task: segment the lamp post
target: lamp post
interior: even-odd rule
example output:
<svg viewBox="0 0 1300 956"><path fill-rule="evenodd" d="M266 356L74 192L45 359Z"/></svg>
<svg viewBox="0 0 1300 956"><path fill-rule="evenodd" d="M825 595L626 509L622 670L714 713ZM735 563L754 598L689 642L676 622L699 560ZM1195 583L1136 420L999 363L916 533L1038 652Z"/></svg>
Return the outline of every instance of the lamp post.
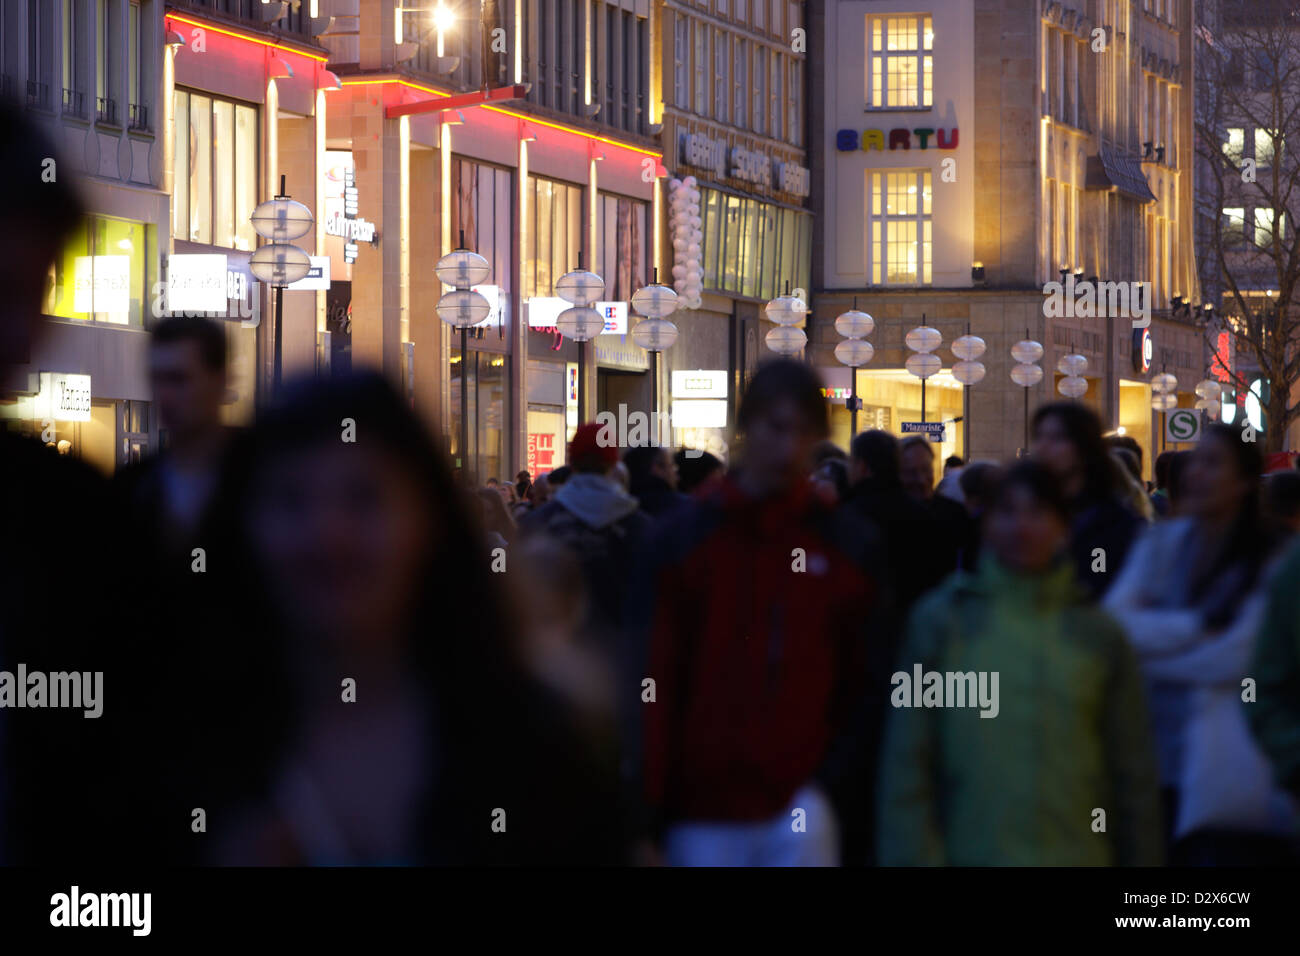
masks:
<svg viewBox="0 0 1300 956"><path fill-rule="evenodd" d="M605 282L600 276L583 269L581 253L579 253L578 268L562 276L556 281L554 289L556 296L570 303L573 307L565 310L557 317L556 326L560 332L578 343L578 413L579 425L584 421L585 405L585 354L586 342L600 334L604 328L604 318L590 306L600 300L605 291Z"/></svg>
<svg viewBox="0 0 1300 956"><path fill-rule="evenodd" d="M1043 357L1044 351L1042 344L1029 338L1029 330L1026 328L1026 338L1012 346L1011 355L1017 364L1011 369L1010 376L1014 382L1024 388L1024 441L1021 451L1022 456L1027 455L1029 443L1029 388L1039 383L1043 376L1043 369L1036 363Z"/></svg>
<svg viewBox="0 0 1300 956"><path fill-rule="evenodd" d="M450 326L460 330L461 373L460 408L461 415L459 443L462 476L467 475L469 460L468 425L468 363L467 336L468 328L481 322L491 313L491 305L485 297L470 287L484 283L490 273L490 265L484 257L464 248L464 234L462 229L459 248L439 259L435 266L435 272L441 282L453 289L440 298L436 310L440 318Z"/></svg>
<svg viewBox="0 0 1300 956"><path fill-rule="evenodd" d="M651 420L656 436L660 438L657 414L658 408L658 354L675 343L678 333L677 326L666 318L678 308L679 298L674 289L658 283L658 269L654 268L652 284L636 291L632 296L631 305L635 311L646 318L635 326L632 332L634 343L649 353L651 380Z"/></svg>
<svg viewBox="0 0 1300 956"><path fill-rule="evenodd" d="M851 385L849 402L850 418L850 443L857 433L858 407L859 403L856 393L856 371L859 366L869 363L874 355L874 347L864 339L874 331L874 320L872 316L858 310L855 297L854 308L838 316L835 321L835 330L845 339L836 345L834 352L836 359L850 368Z"/></svg>
<svg viewBox="0 0 1300 956"><path fill-rule="evenodd" d="M970 328L968 322L967 333L952 342L951 351L958 360L953 365L951 371L953 375L963 386L963 452L968 461L971 456L969 438L970 424L969 387L983 380L986 374L985 365L977 360L986 350L986 343L982 338L970 334Z"/></svg>
<svg viewBox="0 0 1300 956"><path fill-rule="evenodd" d="M807 336L805 331L797 326L808 310L803 300L789 294L789 283L787 279L785 294L774 299L767 304L765 310L768 319L778 326L766 333L765 342L769 349L783 355L793 355L801 351L807 343Z"/></svg>
<svg viewBox="0 0 1300 956"><path fill-rule="evenodd" d="M1172 374L1163 371L1151 379L1151 386L1154 393L1151 400L1152 409L1160 412L1161 451L1165 451L1165 428L1167 412L1177 407L1177 398L1176 391L1179 380Z"/></svg>
<svg viewBox="0 0 1300 956"><path fill-rule="evenodd" d="M275 289L274 320L274 380L273 391L279 393L282 375L282 308L284 288L305 277L310 269L309 255L290 241L308 233L315 221L307 206L290 198L285 191L285 175L280 176L280 193L272 199L258 205L250 216L250 223L258 234L271 242L258 248L249 259L249 271L259 280Z"/></svg>
<svg viewBox="0 0 1300 956"><path fill-rule="evenodd" d="M1076 400L1087 392L1088 384L1087 380L1084 376L1088 366L1086 357L1075 352L1064 356L1058 361L1057 370L1064 376L1057 386L1059 392L1069 398Z"/></svg>
<svg viewBox="0 0 1300 956"><path fill-rule="evenodd" d="M926 380L941 370L942 364L941 359L932 353L942 344L942 337L938 330L923 324L907 333L904 344L915 353L906 359L905 367L908 372L921 380L921 421L924 425L926 418Z"/></svg>

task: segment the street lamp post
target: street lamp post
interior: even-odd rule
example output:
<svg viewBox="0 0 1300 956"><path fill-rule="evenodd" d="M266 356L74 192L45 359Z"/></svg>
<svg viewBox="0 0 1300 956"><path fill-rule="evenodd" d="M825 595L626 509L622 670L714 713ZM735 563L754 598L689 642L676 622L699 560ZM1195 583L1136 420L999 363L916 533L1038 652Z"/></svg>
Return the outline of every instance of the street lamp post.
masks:
<svg viewBox="0 0 1300 956"><path fill-rule="evenodd" d="M1022 456L1028 454L1029 440L1029 389L1043 379L1043 369L1036 363L1043 357L1044 351L1042 344L1029 338L1029 331L1027 327L1026 338L1011 346L1011 355L1017 364L1011 369L1010 376L1015 383L1024 389L1024 442L1021 452Z"/></svg>
<svg viewBox="0 0 1300 956"><path fill-rule="evenodd" d="M649 353L651 381L651 421L657 438L661 437L658 426L658 354L675 343L678 333L677 326L666 318L675 312L679 303L679 297L673 289L658 282L658 269L654 268L652 284L636 291L632 297L631 303L634 310L645 318L632 331L634 343Z"/></svg>
<svg viewBox="0 0 1300 956"><path fill-rule="evenodd" d="M963 385L963 452L968 462L971 456L970 443L970 421L969 390L971 386L983 380L986 374L986 368L978 359L986 350L986 344L983 339L970 333L970 326L968 322L966 334L954 340L950 349L957 360L952 367L951 371L954 378Z"/></svg>
<svg viewBox="0 0 1300 956"><path fill-rule="evenodd" d="M441 297L436 308L439 317L450 326L460 330L461 373L460 408L461 417L459 442L462 476L467 475L469 462L468 424L468 361L467 338L468 328L481 322L491 313L491 305L485 297L471 288L486 281L490 273L490 265L484 257L464 248L464 234L462 229L459 248L441 258L435 266L435 272L440 281L454 290Z"/></svg>
<svg viewBox="0 0 1300 956"><path fill-rule="evenodd" d="M874 347L864 339L874 331L874 320L872 316L858 310L855 297L854 308L838 316L835 320L835 330L845 339L836 345L834 352L836 359L850 368L851 385L849 402L850 418L850 443L857 433L859 401L856 392L856 374L857 368L870 362L874 355Z"/></svg>
<svg viewBox="0 0 1300 956"><path fill-rule="evenodd" d="M596 337L603 331L605 323L603 316L591 307L605 294L605 283L602 277L582 268L582 256L579 252L578 269L560 277L555 284L555 294L574 306L565 310L557 317L556 326L562 334L578 342L579 367L578 376L578 411L579 425L584 420L585 404L585 349L587 341Z"/></svg>
<svg viewBox="0 0 1300 956"><path fill-rule="evenodd" d="M310 256L290 241L308 233L315 221L307 206L290 198L285 192L285 175L280 176L280 193L272 199L258 205L249 218L253 229L271 242L260 247L250 256L249 269L256 278L275 289L274 322L274 392L279 392L282 376L282 309L284 288L306 276L310 269Z"/></svg>
<svg viewBox="0 0 1300 956"><path fill-rule="evenodd" d="M907 333L904 344L915 353L906 359L905 367L908 372L921 380L921 421L923 425L926 420L926 380L941 370L942 364L941 359L933 353L942 343L942 337L938 330L923 324Z"/></svg>
<svg viewBox="0 0 1300 956"><path fill-rule="evenodd" d="M1178 383L1176 376L1163 371L1151 379L1151 386L1154 393L1151 400L1152 408L1160 412L1161 418L1160 430L1161 434L1160 448L1163 452L1165 448L1166 415L1169 411L1177 407L1177 398L1176 391Z"/></svg>

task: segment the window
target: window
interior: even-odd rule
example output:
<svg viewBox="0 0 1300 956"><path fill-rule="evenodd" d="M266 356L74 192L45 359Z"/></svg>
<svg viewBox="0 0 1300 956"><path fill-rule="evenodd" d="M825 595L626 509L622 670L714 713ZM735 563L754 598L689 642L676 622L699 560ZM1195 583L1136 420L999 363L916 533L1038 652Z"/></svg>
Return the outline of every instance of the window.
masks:
<svg viewBox="0 0 1300 956"><path fill-rule="evenodd" d="M703 287L715 289L720 288L718 269L720 246L722 239L721 221L722 217L722 195L716 190L706 188L700 191L704 214L703 259Z"/></svg>
<svg viewBox="0 0 1300 956"><path fill-rule="evenodd" d="M767 0L752 0L753 8L753 20L752 25L754 29L761 32L765 32L767 28L766 23L766 6Z"/></svg>
<svg viewBox="0 0 1300 956"><path fill-rule="evenodd" d="M158 253L155 227L145 223L96 216L87 218L76 228L62 251L51 266L43 313L58 317L141 327L157 274L156 264Z"/></svg>
<svg viewBox="0 0 1300 956"><path fill-rule="evenodd" d="M606 286L605 296L607 301L630 301L633 292L645 285L648 277L648 249L647 233L648 207L644 202L602 193L598 199L596 230L598 244L594 269L605 278Z"/></svg>
<svg viewBox="0 0 1300 956"><path fill-rule="evenodd" d="M786 101L787 119L787 135L791 143L796 146L803 146L803 129L801 105L801 82L803 66L802 60L791 60L789 80L789 93Z"/></svg>
<svg viewBox="0 0 1300 956"><path fill-rule="evenodd" d="M714 32L714 119L725 124L730 113L729 106L730 92L729 75L730 34L719 30Z"/></svg>
<svg viewBox="0 0 1300 956"><path fill-rule="evenodd" d="M554 282L562 275L576 268L579 253L584 245L581 232L581 212L582 188L538 177L529 177L527 214L529 219L522 259L523 298L552 297L554 293Z"/></svg>
<svg viewBox="0 0 1300 956"><path fill-rule="evenodd" d="M735 0L734 7L734 11L735 19L742 24L748 23L748 4L749 0Z"/></svg>
<svg viewBox="0 0 1300 956"><path fill-rule="evenodd" d="M782 35L782 30L781 17L783 0L770 0L771 8L770 30L777 35Z"/></svg>
<svg viewBox="0 0 1300 956"><path fill-rule="evenodd" d="M1276 137L1271 131L1257 127L1254 131L1254 155L1258 167L1270 167L1275 163L1276 148Z"/></svg>
<svg viewBox="0 0 1300 956"><path fill-rule="evenodd" d="M1224 153L1233 165L1240 165L1244 155L1244 128L1227 128L1227 140L1224 145Z"/></svg>
<svg viewBox="0 0 1300 956"><path fill-rule="evenodd" d="M1223 207L1222 212L1223 221L1222 230L1223 245L1234 245L1244 242L1245 236L1245 211L1243 207Z"/></svg>
<svg viewBox="0 0 1300 956"><path fill-rule="evenodd" d="M84 18L83 0L63 0L63 47L62 112L81 117L85 116L84 90L81 69L81 55L84 43L83 35L86 29Z"/></svg>
<svg viewBox="0 0 1300 956"><path fill-rule="evenodd" d="M1275 210L1266 208L1255 208L1254 213L1254 242L1261 248L1270 248L1273 242ZM1277 217L1279 237L1281 239L1285 231L1285 212L1281 216Z"/></svg>
<svg viewBox="0 0 1300 956"><path fill-rule="evenodd" d="M753 103L752 112L752 128L754 132L761 134L765 132L766 128L765 118L768 110L767 93L767 80L769 51L766 47L755 44L755 59L753 75L752 96ZM758 8L762 6L760 1Z"/></svg>
<svg viewBox="0 0 1300 956"><path fill-rule="evenodd" d="M485 284L497 286L509 293L511 286L511 241L514 235L513 220L512 173L508 170L454 157L451 164L451 189L454 199L451 210L451 234L459 236L463 230L466 247L477 252L488 260L492 270Z"/></svg>
<svg viewBox="0 0 1300 956"><path fill-rule="evenodd" d="M771 56L770 106L771 124L771 134L774 139L784 139L783 126L784 113L783 96L783 84L782 79L786 61L784 57L774 51Z"/></svg>
<svg viewBox="0 0 1300 956"><path fill-rule="evenodd" d="M258 112L254 106L209 97L177 89L174 95L176 132L174 152L173 237L204 244L249 251L256 247L256 234L249 221L257 198Z"/></svg>
<svg viewBox="0 0 1300 956"><path fill-rule="evenodd" d="M930 107L932 103L932 61L933 35L930 16L892 17L867 17L869 59L868 104L870 108L901 108Z"/></svg>
<svg viewBox="0 0 1300 956"><path fill-rule="evenodd" d="M690 33L691 21L678 12L674 18L674 101L676 106L683 109L689 109L691 103L689 86L690 82Z"/></svg>
<svg viewBox="0 0 1300 956"><path fill-rule="evenodd" d="M748 89L747 68L749 53L749 46L746 40L737 38L734 43L735 58L734 63L733 108L733 124L742 128L746 126L746 110L749 93Z"/></svg>
<svg viewBox="0 0 1300 956"><path fill-rule="evenodd" d="M115 0L99 0L96 21L96 116L102 123L117 123L117 112L115 82L115 38L117 31Z"/></svg>
<svg viewBox="0 0 1300 956"><path fill-rule="evenodd" d="M147 85L144 75L145 63L140 55L142 22L140 15L140 3L131 2L128 9L128 33L127 38L128 54L128 85L127 97L129 108L131 125L136 128L149 128L146 105L142 97Z"/></svg>
<svg viewBox="0 0 1300 956"><path fill-rule="evenodd" d="M930 170L886 172L869 171L870 181L869 247L871 284L927 284L931 282L932 251L931 184Z"/></svg>
<svg viewBox="0 0 1300 956"><path fill-rule="evenodd" d="M695 34L694 71L695 105L694 112L699 115L707 116L708 85L707 80L708 50L708 27L701 21L696 20L693 25Z"/></svg>
<svg viewBox="0 0 1300 956"><path fill-rule="evenodd" d="M722 249L722 260L720 265L721 279L721 288L728 290L738 290L739 286L738 266L740 257L741 237L743 222L741 215L741 197L731 194L725 194L722 199L724 204L722 222L724 237Z"/></svg>

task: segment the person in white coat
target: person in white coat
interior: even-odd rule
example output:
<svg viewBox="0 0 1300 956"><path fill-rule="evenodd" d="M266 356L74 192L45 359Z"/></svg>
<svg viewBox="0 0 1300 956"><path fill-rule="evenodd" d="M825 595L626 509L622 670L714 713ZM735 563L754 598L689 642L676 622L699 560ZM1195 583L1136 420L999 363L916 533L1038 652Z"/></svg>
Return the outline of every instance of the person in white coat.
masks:
<svg viewBox="0 0 1300 956"><path fill-rule="evenodd" d="M1260 453L1256 444L1243 440L1235 428L1212 424L1205 432L1181 479L1182 516L1153 525L1140 539L1103 603L1126 629L1147 681L1171 837L1170 862L1178 864L1246 865L1294 860L1297 808L1289 796L1274 784L1269 765L1249 733L1243 702L1251 699L1247 677L1265 601L1265 585L1280 538L1262 524L1259 511Z"/></svg>

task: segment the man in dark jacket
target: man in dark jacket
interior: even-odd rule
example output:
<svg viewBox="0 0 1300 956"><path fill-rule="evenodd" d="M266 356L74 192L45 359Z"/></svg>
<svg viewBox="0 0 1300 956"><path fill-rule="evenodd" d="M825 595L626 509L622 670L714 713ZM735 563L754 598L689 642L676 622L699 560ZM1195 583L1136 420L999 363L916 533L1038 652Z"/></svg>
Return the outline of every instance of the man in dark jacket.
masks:
<svg viewBox="0 0 1300 956"><path fill-rule="evenodd" d="M840 860L836 807L854 828L863 806L835 798L864 764L868 637L876 590L866 570L870 534L841 521L812 494L807 477L814 443L827 434L826 410L815 374L804 365L781 359L755 374L737 422L746 439L741 467L715 493L691 501L660 531L652 572L651 654L641 696L645 727L644 791L654 838L660 841L667 863L682 865L834 865Z"/></svg>
<svg viewBox="0 0 1300 956"><path fill-rule="evenodd" d="M673 461L666 448L648 445L629 448L622 459L629 472L629 493L639 501L641 511L653 518L659 518L684 503L688 499L676 491L676 473Z"/></svg>

